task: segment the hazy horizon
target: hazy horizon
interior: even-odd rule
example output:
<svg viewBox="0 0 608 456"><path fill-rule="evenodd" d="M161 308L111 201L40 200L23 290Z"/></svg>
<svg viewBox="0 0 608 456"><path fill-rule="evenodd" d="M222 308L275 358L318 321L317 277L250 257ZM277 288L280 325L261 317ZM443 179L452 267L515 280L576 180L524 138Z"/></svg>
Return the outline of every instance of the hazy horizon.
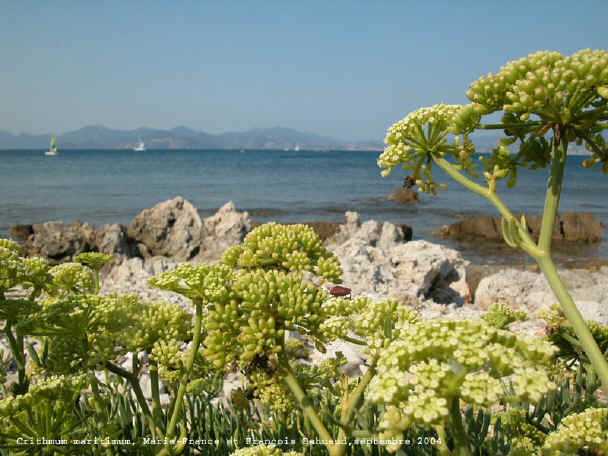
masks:
<svg viewBox="0 0 608 456"><path fill-rule="evenodd" d="M551 2L447 2L309 2L294 4L274 1L256 2L153 4L141 2L58 2L51 4L25 1L0 6L0 37L5 45L0 53L4 70L0 75L3 96L0 129L15 134L60 134L91 125L103 125L111 129L130 130L142 127L168 129L183 126L212 134L278 126L344 140L359 141L382 140L387 128L416 107L438 103L466 103L465 90L480 75L497 71L504 63L543 48L570 54L582 48L608 48L603 24L608 14L607 1Z"/></svg>

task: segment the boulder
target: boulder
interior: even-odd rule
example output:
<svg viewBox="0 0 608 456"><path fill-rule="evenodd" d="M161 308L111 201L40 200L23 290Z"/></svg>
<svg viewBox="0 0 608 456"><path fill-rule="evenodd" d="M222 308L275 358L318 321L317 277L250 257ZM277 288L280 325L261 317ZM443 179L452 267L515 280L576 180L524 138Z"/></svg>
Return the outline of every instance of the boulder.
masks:
<svg viewBox="0 0 608 456"><path fill-rule="evenodd" d="M128 236L145 245L152 256L161 255L170 257L178 261L187 261L199 253L201 245L203 225L196 208L189 202L180 196L158 204L152 208L144 210L133 220L128 230Z"/></svg>
<svg viewBox="0 0 608 456"><path fill-rule="evenodd" d="M466 277L466 268L469 262L463 259L458 251L425 241L420 240L406 243L396 247L391 252L392 262L395 268L394 277L399 284L412 292L417 297L421 297L441 303L446 303L456 302L460 304L472 300Z"/></svg>
<svg viewBox="0 0 608 456"><path fill-rule="evenodd" d="M12 239L17 241L24 242L29 238L29 236L33 234L33 226L29 224L19 224L10 227L10 231L9 234Z"/></svg>
<svg viewBox="0 0 608 456"><path fill-rule="evenodd" d="M404 237L400 228L393 224L386 222L382 224L375 221L360 222L358 214L353 212L346 212L346 222L340 229L327 243L327 248L336 254L340 261L343 271L342 277L344 285L352 289L353 295L365 293L377 296L390 297L403 301L410 301L414 299L431 299L437 302L461 304L470 300L470 294L466 279L466 262L457 251L423 241L404 242Z"/></svg>
<svg viewBox="0 0 608 456"><path fill-rule="evenodd" d="M80 253L94 250L95 242L95 230L91 225L78 221L70 225L59 222L48 222L32 225L33 234L31 234L25 244L25 249L28 256L40 256L48 259L49 263L54 264L72 260L74 256Z"/></svg>
<svg viewBox="0 0 608 456"><path fill-rule="evenodd" d="M178 294L153 288L148 284L148 279L159 274L176 269L180 264L169 258L161 256L156 256L145 259L139 258L132 258L128 259L122 256L122 263L113 266L102 278L102 286L100 292L106 295L112 293L124 294L135 293L142 299L148 301L164 301L179 305L183 308L192 311L192 305L190 300Z"/></svg>
<svg viewBox="0 0 608 456"><path fill-rule="evenodd" d="M247 212L238 212L235 207L234 203L231 201L222 206L216 214L203 220L203 225L200 254L199 257L212 258L219 258L226 249L232 246L240 244L246 235L252 228L252 224Z"/></svg>
<svg viewBox="0 0 608 456"><path fill-rule="evenodd" d="M532 316L558 301L543 274L513 269L507 269L482 279L477 288L474 299L475 308L486 309L496 301L504 301L516 308L525 310ZM597 271L581 270L560 270L559 274L570 295L585 319L594 320L605 325L608 325L608 267L604 266Z"/></svg>
<svg viewBox="0 0 608 456"><path fill-rule="evenodd" d="M372 220L361 224L359 213L352 211L347 211L345 214L345 223L338 225L335 233L327 238L324 243L328 247L336 247L355 237L362 241L371 245L376 245L378 242L383 248L412 240L412 228L404 224L394 224L387 222L383 224Z"/></svg>
<svg viewBox="0 0 608 456"><path fill-rule="evenodd" d="M410 188L405 188L401 187L396 190L393 194L391 198L395 203L400 204L414 204L419 202L419 197L418 192Z"/></svg>
<svg viewBox="0 0 608 456"><path fill-rule="evenodd" d="M501 216L477 216L447 225L432 233L440 237L454 240L475 241L483 240L501 242L503 241L501 225ZM553 241L580 242L599 242L601 238L601 223L589 212L568 212L557 216L552 237ZM528 229L533 238L538 239L543 216L537 215L526 218ZM519 219L521 214L514 215Z"/></svg>
<svg viewBox="0 0 608 456"><path fill-rule="evenodd" d="M95 232L95 244L98 251L102 253L116 256L123 256L130 257L139 256L139 251L135 242L135 241L128 237L127 230L125 226L118 224L112 224L110 225L104 225Z"/></svg>

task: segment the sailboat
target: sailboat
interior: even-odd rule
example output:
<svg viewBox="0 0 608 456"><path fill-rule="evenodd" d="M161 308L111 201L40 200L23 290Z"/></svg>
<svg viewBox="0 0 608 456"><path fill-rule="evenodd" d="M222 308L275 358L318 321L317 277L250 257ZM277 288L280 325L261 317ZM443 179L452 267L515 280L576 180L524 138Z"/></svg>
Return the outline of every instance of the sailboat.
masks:
<svg viewBox="0 0 608 456"><path fill-rule="evenodd" d="M45 155L50 156L54 156L58 155L58 154L55 141L55 137L53 136L51 136L51 141L49 150L44 153Z"/></svg>
<svg viewBox="0 0 608 456"><path fill-rule="evenodd" d="M132 149L135 151L145 151L146 149L145 145L143 141L139 140L137 145Z"/></svg>

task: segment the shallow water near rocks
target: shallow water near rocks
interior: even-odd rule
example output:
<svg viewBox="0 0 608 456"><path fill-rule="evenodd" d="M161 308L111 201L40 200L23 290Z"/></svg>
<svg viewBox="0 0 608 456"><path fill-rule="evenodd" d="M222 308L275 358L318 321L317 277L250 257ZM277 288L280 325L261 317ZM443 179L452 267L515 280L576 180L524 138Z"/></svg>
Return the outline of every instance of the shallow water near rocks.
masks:
<svg viewBox="0 0 608 456"><path fill-rule="evenodd" d="M142 210L179 195L191 201L199 210L201 217L208 217L227 201L232 200L239 211L248 210L253 221L264 222L344 221L344 211L358 211L363 221L371 219L409 224L413 229L414 238L438 242L461 251L466 258L476 263L527 264L532 262L525 255L500 244L468 244L439 240L431 232L468 215L496 215L496 210L490 203L453 182L438 169L434 171L437 181L446 183L449 188L437 196L421 195L421 203L404 207L377 197L390 194L402 184L405 174L398 168L387 178L382 178L376 163L379 152L351 151L275 151L263 150L242 152L230 150L149 150L142 152L127 150L62 150L57 157L45 157L41 150L31 151L0 151L0 237L7 237L11 225L53 220L71 222L77 219L99 226L110 223L128 224ZM589 211L604 224L602 243L555 248L557 261L608 259L608 245L605 228L608 224L608 176L602 175L599 168L585 169L580 165L585 156L570 156L567 161L560 211ZM521 170L515 189L499 188L499 193L513 212L540 213L543 207L547 170Z"/></svg>

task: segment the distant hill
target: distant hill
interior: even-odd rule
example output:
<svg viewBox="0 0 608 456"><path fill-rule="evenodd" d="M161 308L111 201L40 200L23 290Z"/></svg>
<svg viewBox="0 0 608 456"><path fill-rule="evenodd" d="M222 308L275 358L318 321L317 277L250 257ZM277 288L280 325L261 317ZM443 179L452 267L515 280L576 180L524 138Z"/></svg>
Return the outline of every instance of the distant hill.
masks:
<svg viewBox="0 0 608 456"><path fill-rule="evenodd" d="M59 149L126 149L134 147L139 140L144 141L148 149L208 149L213 148L238 149L242 148L257 149L372 149L382 149L381 141L349 142L283 127L257 129L241 132L231 132L215 135L195 130L182 126L167 130L142 127L134 130L123 130L111 129L102 125L91 125L56 136L56 141ZM49 146L50 134L35 135L25 134L15 135L0 130L0 149L42 149Z"/></svg>

